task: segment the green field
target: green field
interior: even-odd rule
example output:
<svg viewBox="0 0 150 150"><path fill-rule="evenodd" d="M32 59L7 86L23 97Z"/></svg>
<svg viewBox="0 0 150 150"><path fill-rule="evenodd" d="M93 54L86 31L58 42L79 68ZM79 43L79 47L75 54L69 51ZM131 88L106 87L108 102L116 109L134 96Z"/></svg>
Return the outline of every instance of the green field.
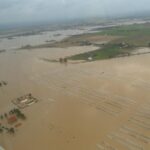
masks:
<svg viewBox="0 0 150 150"><path fill-rule="evenodd" d="M123 26L118 27L114 27L107 29L102 30L102 32L99 32L96 34L105 35L122 36L123 37L115 41L111 41L114 43L125 42L131 45L139 46L143 47L141 46L148 46L148 45L150 42L150 24L148 23L144 24L138 24Z"/></svg>
<svg viewBox="0 0 150 150"><path fill-rule="evenodd" d="M115 27L113 27L101 30L100 32L94 33L95 34L111 36L119 36L120 38L114 40L104 45L101 45L102 48L95 51L85 53L72 56L70 59L77 60L88 60L88 57L92 57L94 61L95 60L105 59L112 58L122 56L126 56L130 55L131 51L134 50L136 49L134 48L145 47L150 47L150 24L148 23L144 24L138 24Z"/></svg>
<svg viewBox="0 0 150 150"><path fill-rule="evenodd" d="M70 58L70 59L75 60L88 60L89 57L91 57L94 59L92 60L97 60L106 59L124 56L126 56L130 55L130 50L135 48L136 47L129 46L125 48L121 48L121 45L117 44L109 44L105 45L102 49L100 49L93 51L81 54L75 55L71 57Z"/></svg>
<svg viewBox="0 0 150 150"><path fill-rule="evenodd" d="M105 29L102 30L102 32L98 32L99 34L103 34L104 36L104 34L113 35L128 36L139 35L141 34L148 35L150 34L150 24L148 23L144 24L140 24L126 25L125 25L117 27L113 27Z"/></svg>

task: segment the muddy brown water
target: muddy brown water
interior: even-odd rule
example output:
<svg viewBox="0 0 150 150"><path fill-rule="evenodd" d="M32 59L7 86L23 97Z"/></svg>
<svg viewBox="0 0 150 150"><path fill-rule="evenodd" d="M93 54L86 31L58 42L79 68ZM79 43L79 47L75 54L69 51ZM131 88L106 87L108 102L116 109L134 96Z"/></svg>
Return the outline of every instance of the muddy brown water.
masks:
<svg viewBox="0 0 150 150"><path fill-rule="evenodd" d="M14 136L9 135L4 133L0 135L0 144L7 150L50 150L48 149L57 150L111 150L111 148L123 150L128 150L133 149L138 150L142 147L144 150L148 150L150 148L149 139L146 144L142 139L147 136L147 140L150 136L150 131L147 127L150 122L150 120L145 118L146 114L150 114L150 108L144 108L150 104L150 71L149 67L150 63L150 54L144 55L107 60L85 63L63 65L58 63L46 62L38 58L48 58L53 59L87 51L96 48L94 47L75 47L66 49L60 48L52 49L41 49L30 51L25 50L16 52L12 51L0 54L0 80L4 80L8 82L7 86L0 88L0 112L2 113L14 107L10 100L26 94L31 93L41 101L23 110L27 117L27 120L23 122L23 126L19 127ZM125 138L131 141L123 140ZM136 120L132 120L135 116ZM139 117L140 114L144 117ZM125 130L125 132L120 132Z"/></svg>

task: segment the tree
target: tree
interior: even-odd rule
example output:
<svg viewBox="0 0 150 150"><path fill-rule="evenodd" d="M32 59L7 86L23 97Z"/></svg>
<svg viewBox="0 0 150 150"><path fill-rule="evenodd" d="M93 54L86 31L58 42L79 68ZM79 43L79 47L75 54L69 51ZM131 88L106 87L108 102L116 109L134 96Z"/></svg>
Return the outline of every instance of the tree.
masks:
<svg viewBox="0 0 150 150"><path fill-rule="evenodd" d="M64 63L67 63L68 61L68 59L66 58L64 58Z"/></svg>
<svg viewBox="0 0 150 150"><path fill-rule="evenodd" d="M3 133L3 129L1 127L0 129L0 133Z"/></svg>
<svg viewBox="0 0 150 150"><path fill-rule="evenodd" d="M4 114L5 118L7 118L7 113Z"/></svg>
<svg viewBox="0 0 150 150"><path fill-rule="evenodd" d="M3 115L0 116L1 120L3 120Z"/></svg>
<svg viewBox="0 0 150 150"><path fill-rule="evenodd" d="M18 109L14 109L14 111L17 117L23 120L27 119L26 118L26 116Z"/></svg>
<svg viewBox="0 0 150 150"><path fill-rule="evenodd" d="M21 113L18 117L23 120L27 119L26 118L26 116L25 115Z"/></svg>
<svg viewBox="0 0 150 150"><path fill-rule="evenodd" d="M63 63L63 59L61 57L59 60L60 63Z"/></svg>
<svg viewBox="0 0 150 150"><path fill-rule="evenodd" d="M10 128L9 131L9 133L14 134L15 132L14 128Z"/></svg>

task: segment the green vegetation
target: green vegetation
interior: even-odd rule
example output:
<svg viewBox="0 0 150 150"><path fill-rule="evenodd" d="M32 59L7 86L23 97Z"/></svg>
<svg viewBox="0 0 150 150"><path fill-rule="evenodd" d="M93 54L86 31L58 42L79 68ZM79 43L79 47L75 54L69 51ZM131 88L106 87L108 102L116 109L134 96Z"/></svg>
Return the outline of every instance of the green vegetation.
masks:
<svg viewBox="0 0 150 150"><path fill-rule="evenodd" d="M150 42L150 23L146 23L144 24L138 24L122 26L109 28L107 29L105 29L101 32L96 33L102 35L121 36L119 37L122 37L118 39L111 42L114 43L125 42L131 45L139 46L140 47L144 46L148 46Z"/></svg>
<svg viewBox="0 0 150 150"><path fill-rule="evenodd" d="M4 132L5 131L7 133L11 134L15 134L15 130L16 132L15 128L14 123L18 121L18 119L22 120L26 120L26 117L24 113L21 112L23 111L19 110L21 109L15 108L11 110L7 113L1 114L0 117L0 134Z"/></svg>
<svg viewBox="0 0 150 150"><path fill-rule="evenodd" d="M18 109L14 109L14 112L19 119L25 120L26 118L26 116Z"/></svg>
<svg viewBox="0 0 150 150"><path fill-rule="evenodd" d="M141 35L145 34L143 35L149 35L150 33L150 24L148 23L144 24L140 24L126 25L125 25L117 27L113 27L105 29L104 28L102 32L98 32L98 34L105 35L105 34L109 35L113 35L126 36L139 35L143 34Z"/></svg>
<svg viewBox="0 0 150 150"><path fill-rule="evenodd" d="M122 56L126 56L130 55L130 50L133 49L133 46L127 45L129 46L123 47L122 44L107 44L101 49L100 49L93 51L81 54L75 55L71 57L70 58L70 59L77 60L88 60L89 57L92 57L93 60L97 60L104 59L112 58L120 56L120 57Z"/></svg>
<svg viewBox="0 0 150 150"><path fill-rule="evenodd" d="M81 54L75 55L69 58L69 59L78 60L88 60L89 57L92 57L92 60L96 60L105 59L124 56L129 56L134 49L140 47L150 47L150 24L148 23L144 24L125 25L117 27L113 27L105 29L104 29L100 32L94 33L94 34L99 35L115 36L119 36L120 38L113 40L108 43L104 45L100 45L101 47L102 48L94 51ZM92 34L93 36L93 32Z"/></svg>

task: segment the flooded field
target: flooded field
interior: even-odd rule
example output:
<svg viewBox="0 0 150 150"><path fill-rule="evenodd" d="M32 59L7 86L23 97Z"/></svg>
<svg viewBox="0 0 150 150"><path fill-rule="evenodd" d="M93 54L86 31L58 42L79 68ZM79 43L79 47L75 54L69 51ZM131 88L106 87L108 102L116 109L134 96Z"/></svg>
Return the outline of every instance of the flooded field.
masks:
<svg viewBox="0 0 150 150"><path fill-rule="evenodd" d="M62 30L62 29L54 31L46 31L38 33L38 32L32 35L32 34L27 35L27 33L22 33L22 34L18 32L17 34L16 32L16 37L14 33L9 35L4 35L1 37L0 35L0 50L4 50L3 49L7 50L11 50L18 49L27 45L34 46L42 44L52 43L57 41L61 41L61 40L70 36L75 35L94 32L96 31L90 31L93 29L97 27L97 26L93 27L83 27L75 29L70 29Z"/></svg>
<svg viewBox="0 0 150 150"><path fill-rule="evenodd" d="M39 102L22 110L27 115L27 119L25 123L17 129L15 135L4 134L0 134L0 144L7 149L24 150L28 149L45 150L50 149L57 150L61 149L68 150L75 150L79 149L86 150L147 150L150 148L150 117L149 119L150 109L149 105L150 103L150 72L149 68L150 62L150 54L123 58L113 59L88 63L83 63L73 64L69 63L66 65L55 63L46 62L40 59L41 57L53 59L74 54L88 50L90 47L78 47L65 49L61 48L53 49L41 49L33 51L22 51L1 53L0 58L0 67L1 69L0 80L7 82L7 86L2 86L0 89L0 113L6 112L9 108L14 107L11 101L16 98L26 94L27 93L32 93L39 101Z"/></svg>

